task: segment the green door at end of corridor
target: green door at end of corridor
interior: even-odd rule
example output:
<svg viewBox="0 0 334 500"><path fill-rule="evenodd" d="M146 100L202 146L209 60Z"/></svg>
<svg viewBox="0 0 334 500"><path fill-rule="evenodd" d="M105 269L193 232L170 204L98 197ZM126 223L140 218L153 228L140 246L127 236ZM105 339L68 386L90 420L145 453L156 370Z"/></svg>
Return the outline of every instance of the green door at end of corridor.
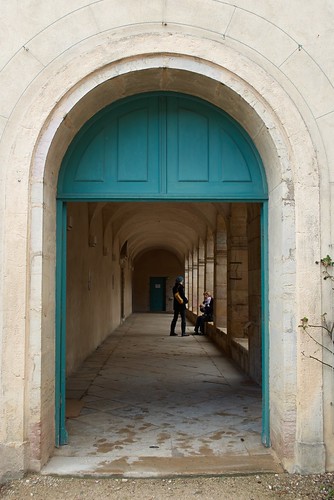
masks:
<svg viewBox="0 0 334 500"><path fill-rule="evenodd" d="M162 277L150 277L150 312L160 312L166 310L166 278Z"/></svg>

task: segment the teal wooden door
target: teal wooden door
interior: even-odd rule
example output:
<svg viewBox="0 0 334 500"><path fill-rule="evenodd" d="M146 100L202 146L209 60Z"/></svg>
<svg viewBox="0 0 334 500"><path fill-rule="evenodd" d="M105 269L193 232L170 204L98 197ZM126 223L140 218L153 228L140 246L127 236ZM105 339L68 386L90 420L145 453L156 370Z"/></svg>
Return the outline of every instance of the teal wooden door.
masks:
<svg viewBox="0 0 334 500"><path fill-rule="evenodd" d="M58 184L58 198L69 200L147 199L238 200L267 200L267 186L262 162L250 138L238 124L222 111L199 99L189 96L161 93L131 97L118 102L101 111L84 125L68 149L61 167Z"/></svg>
<svg viewBox="0 0 334 500"><path fill-rule="evenodd" d="M65 325L66 311L66 267L64 263L66 255L64 248L66 244L64 215L67 201L149 200L226 201L253 201L262 203L266 215L267 185L263 165L254 144L246 132L226 113L207 102L188 95L164 92L154 92L149 94L142 94L121 100L105 108L89 120L76 135L64 157L58 179L57 199L60 207L57 218L57 296L56 315L57 341L56 378L56 415L57 439L60 444L66 443L65 415L63 401L65 385L66 335ZM266 281L262 283L263 308L263 377L263 441L269 444L268 325ZM262 217L262 251L267 251L267 218ZM267 255L262 256L262 276L267 277ZM154 308L158 306L154 299L151 304Z"/></svg>
<svg viewBox="0 0 334 500"><path fill-rule="evenodd" d="M166 310L166 278L162 277L150 277L150 312L161 312Z"/></svg>

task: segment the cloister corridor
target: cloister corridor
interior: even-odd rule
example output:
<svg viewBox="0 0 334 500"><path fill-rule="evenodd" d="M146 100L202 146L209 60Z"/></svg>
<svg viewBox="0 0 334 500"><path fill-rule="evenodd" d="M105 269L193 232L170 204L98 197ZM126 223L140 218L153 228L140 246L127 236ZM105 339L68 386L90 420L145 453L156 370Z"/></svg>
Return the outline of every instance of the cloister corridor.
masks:
<svg viewBox="0 0 334 500"><path fill-rule="evenodd" d="M167 313L133 313L122 325L117 328L95 352L91 354L67 382L67 426L69 434L69 444L56 449L54 456L43 470L43 474L102 476L118 475L126 477L153 477L189 474L209 474L259 472L277 472L282 470L270 450L261 444L261 389L214 345L206 336L192 336L193 326L189 321L186 327L190 337L169 337L171 315Z"/></svg>
<svg viewBox="0 0 334 500"><path fill-rule="evenodd" d="M135 454L151 457L152 449L163 451L164 457L229 457L241 454L246 460L255 453L268 459L271 453L262 446L264 429L263 418L264 406L261 392L262 368L260 203L174 202L69 202L66 207L66 286L63 290L66 306L66 341L62 341L63 365L56 363L56 369L62 374L61 366L65 366L66 376L62 384L67 399L66 410L59 396L60 426L60 446L50 464L67 456L85 457L106 458L109 453L111 462L125 460L128 467ZM205 290L210 290L214 298L214 321L207 324L205 338L169 338L173 299L171 291L176 275L185 276L188 328L192 333ZM149 455L142 448L145 428L150 430L146 442L152 442ZM165 421L163 406L171 417L170 423ZM72 419L71 409L73 405L80 410ZM220 419L226 414L231 421L226 424ZM251 444L245 446L245 431ZM156 388L156 376L160 382Z"/></svg>

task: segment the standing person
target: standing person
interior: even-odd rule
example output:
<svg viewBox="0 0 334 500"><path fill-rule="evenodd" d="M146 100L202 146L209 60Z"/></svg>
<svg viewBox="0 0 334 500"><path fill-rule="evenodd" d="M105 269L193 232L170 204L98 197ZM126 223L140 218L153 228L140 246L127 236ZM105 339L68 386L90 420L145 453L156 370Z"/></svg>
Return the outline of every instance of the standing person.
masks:
<svg viewBox="0 0 334 500"><path fill-rule="evenodd" d="M180 314L181 320L181 328L182 336L190 336L186 332L186 304L189 302L185 295L184 288L184 279L182 276L178 276L173 287L173 303L174 315L171 323L170 330L170 336L178 336L175 332L176 323ZM179 294L179 300L176 296L176 294Z"/></svg>
<svg viewBox="0 0 334 500"><path fill-rule="evenodd" d="M204 335L204 326L205 322L208 322L213 321L213 297L212 297L210 292L206 291L203 293L204 297L203 305L200 305L200 309L203 314L202 315L197 317L196 323L194 331L194 334L200 335Z"/></svg>

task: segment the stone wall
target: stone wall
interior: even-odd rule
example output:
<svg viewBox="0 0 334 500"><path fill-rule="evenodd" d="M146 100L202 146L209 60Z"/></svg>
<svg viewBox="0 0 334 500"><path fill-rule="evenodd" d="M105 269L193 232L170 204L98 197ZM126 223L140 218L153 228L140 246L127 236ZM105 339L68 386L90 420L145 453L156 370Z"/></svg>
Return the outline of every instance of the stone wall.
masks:
<svg viewBox="0 0 334 500"><path fill-rule="evenodd" d="M40 432L42 419L52 414L54 378L53 366L55 338L55 197L59 167L68 145L86 120L104 106L122 97L143 91L168 90L189 93L203 98L225 110L250 134L265 166L269 190L269 273L268 278L269 306L271 439L275 450L288 471L315 472L334 468L332 377L322 366L306 356L314 352L314 345L301 335L297 325L304 314L317 324L322 312L332 313L332 304L314 262L331 251L332 213L334 98L333 76L334 68L328 49L333 46L333 8L330 1L283 1L278 9L275 0L262 0L251 5L245 0L219 2L211 0L151 0L134 9L131 0L94 2L45 1L36 5L27 0L22 2L5 2L2 8L2 24L0 64L0 165L0 338L1 346L0 369L0 436L1 456L0 475L4 476L42 467L52 450L52 422L48 420L46 432ZM124 311L130 311L128 287ZM125 278L130 281L131 269L126 269Z"/></svg>
<svg viewBox="0 0 334 500"><path fill-rule="evenodd" d="M173 253L162 250L155 250L146 252L134 261L133 286L133 312L150 312L150 277L164 277L166 280L166 284L165 297L166 295L165 311L170 312L173 310L173 303L172 288L174 285L176 276L184 274L184 264L179 261Z"/></svg>
<svg viewBox="0 0 334 500"><path fill-rule="evenodd" d="M102 211L98 213L93 222L89 223L89 203L71 203L68 208L68 220L71 220L71 226L67 232L67 332L66 338L67 364L67 376L74 372L90 353L98 347L120 322L120 305L119 252L103 254L103 234Z"/></svg>

